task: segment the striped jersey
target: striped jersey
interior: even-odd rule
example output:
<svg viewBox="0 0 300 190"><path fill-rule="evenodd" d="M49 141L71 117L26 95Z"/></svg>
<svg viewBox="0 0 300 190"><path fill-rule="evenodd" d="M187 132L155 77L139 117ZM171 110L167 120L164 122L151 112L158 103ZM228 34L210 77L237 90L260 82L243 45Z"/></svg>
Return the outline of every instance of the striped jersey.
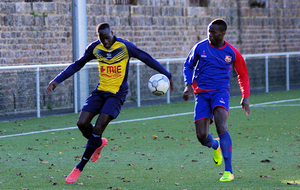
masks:
<svg viewBox="0 0 300 190"><path fill-rule="evenodd" d="M129 66L129 61L131 57L137 58L143 62L150 67L165 75L170 79L172 77L170 73L158 62L147 53L141 50L132 43L126 40L119 38L115 37L115 43L107 50L99 40L95 41L88 45L83 56L73 63L58 75L56 77L54 80L59 83L60 83L81 69L85 64L91 60L96 59L98 60L98 64L99 76L100 79L97 88L100 91L109 92L118 95L128 95L128 82L127 82Z"/></svg>

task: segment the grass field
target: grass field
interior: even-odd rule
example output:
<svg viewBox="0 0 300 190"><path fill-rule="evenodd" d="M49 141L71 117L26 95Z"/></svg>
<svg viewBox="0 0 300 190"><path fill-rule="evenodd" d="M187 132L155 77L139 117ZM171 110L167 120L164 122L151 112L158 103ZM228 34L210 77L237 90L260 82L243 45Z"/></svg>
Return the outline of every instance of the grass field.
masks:
<svg viewBox="0 0 300 190"><path fill-rule="evenodd" d="M251 107L251 116L246 116L244 111L235 107L239 105L240 97L232 97L228 125L233 142L233 168L235 176L235 180L231 182L219 182L220 172L224 172L224 164L216 167L212 159L212 150L202 146L196 139L193 121L193 102L184 102L165 105L123 109L118 119L108 126L103 136L108 139L108 145L103 149L101 158L95 163L89 162L77 182L73 184L65 184L64 179L79 161L87 141L76 128L77 114L36 118L0 123L0 189L120 189L124 190L141 189L168 189L172 190L227 189L300 189L300 100L290 101L274 102L282 100L300 99L300 90L285 92L277 92L265 94L251 95L249 103L256 106ZM211 125L210 131L213 137L217 137L215 126ZM150 118L157 116L167 116L163 118ZM273 102L268 104L254 105L266 102ZM59 131L47 131L53 129L62 129ZM35 131L42 131L34 134L29 134ZM188 113L181 115L174 114ZM136 120L143 118L149 119ZM9 136L14 134L18 136Z"/></svg>

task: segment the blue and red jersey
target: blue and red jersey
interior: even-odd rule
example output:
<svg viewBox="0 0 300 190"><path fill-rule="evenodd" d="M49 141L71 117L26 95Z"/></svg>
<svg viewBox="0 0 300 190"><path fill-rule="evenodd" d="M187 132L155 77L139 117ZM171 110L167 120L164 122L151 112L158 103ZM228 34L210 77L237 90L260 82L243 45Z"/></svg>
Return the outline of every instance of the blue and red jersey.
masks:
<svg viewBox="0 0 300 190"><path fill-rule="evenodd" d="M205 91L218 90L225 89L230 90L230 78L232 65L234 65L235 70L237 74L237 77L241 92L243 97L249 97L250 93L249 79L246 65L244 60L240 52L232 45L226 41L224 46L220 47L215 47L209 43L208 39L204 39L206 40L201 41L194 45L189 54L184 64L184 79L186 84L193 84L194 93L197 93Z"/></svg>
<svg viewBox="0 0 300 190"><path fill-rule="evenodd" d="M115 37L115 42L110 49L106 49L103 45L99 40L95 41L88 45L83 56L69 66L63 71L53 79L57 82L60 83L78 71L88 62L94 59L98 59L98 67L100 80L97 86L97 90L111 93L122 96L128 94L128 82L127 82L129 66L129 61L131 57L137 58L152 68L165 75L170 79L172 77L170 72L169 72L158 62L147 53L141 50L132 43L126 40L119 38Z"/></svg>

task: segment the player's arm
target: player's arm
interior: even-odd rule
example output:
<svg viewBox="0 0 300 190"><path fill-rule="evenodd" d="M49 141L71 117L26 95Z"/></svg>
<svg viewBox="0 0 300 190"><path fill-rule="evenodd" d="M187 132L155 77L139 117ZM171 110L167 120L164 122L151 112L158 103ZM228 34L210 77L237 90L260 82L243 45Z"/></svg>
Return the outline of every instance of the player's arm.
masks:
<svg viewBox="0 0 300 190"><path fill-rule="evenodd" d="M193 77L194 69L199 59L198 55L196 52L196 50L197 46L195 45L191 50L188 55L186 60L184 64L183 72L185 85L185 88L183 92L183 99L184 101L188 101L190 96L194 95L193 94L193 87L192 89Z"/></svg>
<svg viewBox="0 0 300 190"><path fill-rule="evenodd" d="M94 45L92 44L88 46L83 56L70 65L60 73L51 81L49 83L46 92L48 94L54 90L58 85L59 84L77 72L82 68L83 68L86 63L91 60L95 58L93 54L92 55L92 50L94 47Z"/></svg>
<svg viewBox="0 0 300 190"><path fill-rule="evenodd" d="M249 99L250 91L249 78L247 69L246 64L241 54L235 49L236 57L236 58L233 64L234 64L234 67L237 74L237 77L240 88L242 95L242 99L240 104L242 105L242 109L245 110L247 115L250 115Z"/></svg>
<svg viewBox="0 0 300 190"><path fill-rule="evenodd" d="M143 62L150 67L155 70L162 74L166 75L169 79L170 83L170 92L174 91L173 90L173 82L171 73L166 70L159 62L146 52L140 49L133 44L134 43L128 42L126 45L132 56L138 59Z"/></svg>

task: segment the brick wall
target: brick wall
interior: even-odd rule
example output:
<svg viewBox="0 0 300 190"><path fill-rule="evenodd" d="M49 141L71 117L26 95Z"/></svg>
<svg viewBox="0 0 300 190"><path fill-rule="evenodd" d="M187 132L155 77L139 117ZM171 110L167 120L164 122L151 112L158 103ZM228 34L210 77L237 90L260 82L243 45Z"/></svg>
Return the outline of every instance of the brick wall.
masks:
<svg viewBox="0 0 300 190"><path fill-rule="evenodd" d="M300 2L296 0L279 1L275 0L268 0L265 8L251 8L248 0L211 0L208 7L189 6L189 0L176 0L168 1L156 0L150 1L138 0L136 6L130 5L114 5L115 1L95 0L87 0L88 44L96 39L95 26L101 22L110 22L116 35L130 40L142 49L147 51L156 58L175 57L185 57L193 44L197 41L206 38L206 26L213 19L219 17L223 18L227 21L229 26L226 39L238 47L242 54L247 54L273 52L280 52L299 51L300 37ZM70 0L53 0L53 2L36 2L32 3L21 0L0 1L0 23L1 27L0 46L0 65L10 65L67 63L72 61L72 20L71 11L72 6Z"/></svg>
<svg viewBox="0 0 300 190"><path fill-rule="evenodd" d="M225 19L228 24L228 30L225 39L237 47L242 54L266 53L300 51L300 0L210 0L208 7L190 6L189 0L137 0L137 5L115 5L115 1L99 0L87 0L87 14L88 44L97 39L95 29L98 23L107 22L111 24L115 35L130 40L140 48L148 52L155 58L170 58L185 57L193 45L198 41L206 38L207 25L212 19L220 17ZM39 2L29 3L24 0L6 0L0 2L0 66L18 65L66 63L72 63L72 0L53 0L53 2ZM34 72L25 72L28 74L21 74L17 71L1 72L0 77L3 83L0 83L0 115L8 112L34 110L36 105L34 97L35 92L28 91L24 89L35 89ZM60 71L58 69L51 71L43 71L41 78L41 109L49 109L69 107L73 105L72 78L65 82L63 87L54 95L45 96L44 91L48 82ZM174 67L172 72L176 73L177 85L176 93L171 96L181 97L182 85L182 79L181 68ZM283 65L281 63L273 67L270 75L279 78L276 83L280 83L282 76L278 74L284 72ZM296 69L290 70L293 74L291 80L296 82L300 72L298 67L299 59L296 58L291 64ZM251 7L250 2L266 2L265 8ZM254 61L251 65L250 72L256 70L256 66L263 69L263 65ZM93 69L90 81L97 82L98 77ZM263 78L258 76L251 82L254 84L261 83ZM136 92L130 90L129 99L135 100ZM135 81L131 80L129 86L135 86ZM91 83L91 89L97 84ZM135 75L134 68L131 74Z"/></svg>

